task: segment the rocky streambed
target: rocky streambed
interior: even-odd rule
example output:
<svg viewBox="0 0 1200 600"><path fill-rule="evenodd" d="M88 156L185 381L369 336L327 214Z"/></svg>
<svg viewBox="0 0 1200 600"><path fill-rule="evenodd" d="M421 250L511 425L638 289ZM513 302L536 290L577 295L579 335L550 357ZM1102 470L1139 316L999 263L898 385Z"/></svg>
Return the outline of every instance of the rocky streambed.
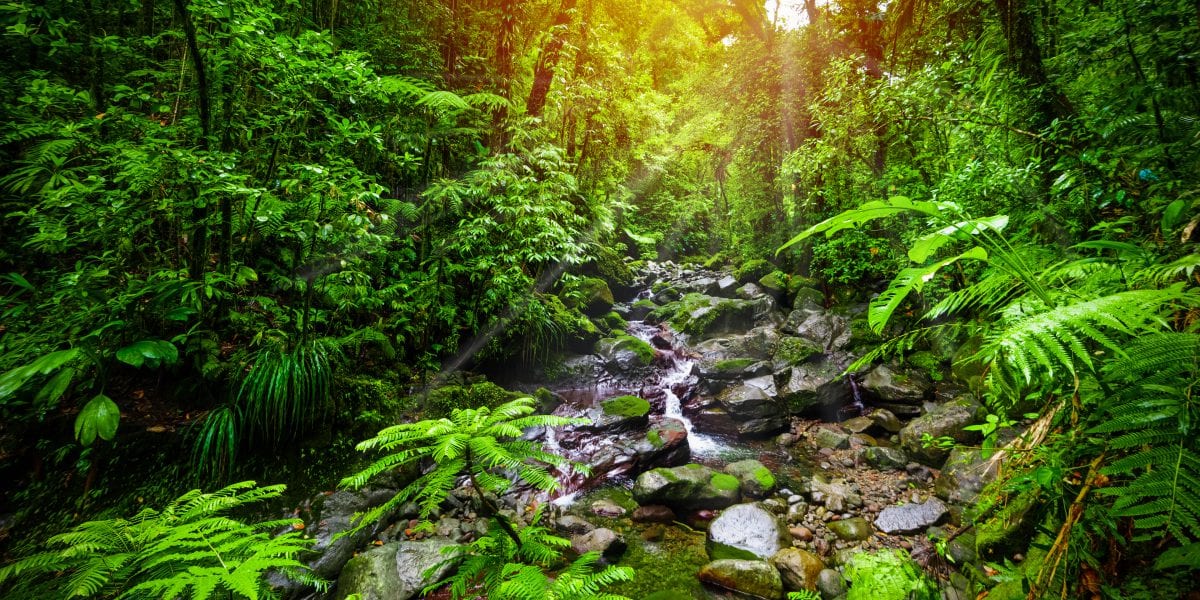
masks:
<svg viewBox="0 0 1200 600"><path fill-rule="evenodd" d="M620 303L605 297L584 299L604 330L582 343L584 349L501 384L535 395L554 414L589 417L591 425L528 433L553 451L590 466L590 474L562 473L560 492L549 498L528 491L505 498L507 515L517 523L538 514L571 541L574 552L601 551L607 562L634 566L637 579L610 589L633 598L783 598L786 591L813 590L824 598L893 597L870 582L895 579L903 597L969 597L976 558L973 536L960 531L962 506L972 501L986 479L988 465L975 453L923 445L923 439L949 437L968 444L976 433L962 429L982 417L982 406L947 380L945 367L932 355L902 364L879 365L848 379L838 377L860 352L877 341L865 326L865 304L825 308L823 295L809 287L770 280L746 281L729 274L660 264L648 266L633 296ZM438 561L442 546L469 541L486 530L486 522L474 513L469 489L453 494L432 531L416 530L416 507L402 507L395 521L351 537L332 539L353 514L388 490L340 491L313 502L313 529L322 550L315 564L318 574L338 581L334 597L409 598L421 590L420 573Z"/></svg>

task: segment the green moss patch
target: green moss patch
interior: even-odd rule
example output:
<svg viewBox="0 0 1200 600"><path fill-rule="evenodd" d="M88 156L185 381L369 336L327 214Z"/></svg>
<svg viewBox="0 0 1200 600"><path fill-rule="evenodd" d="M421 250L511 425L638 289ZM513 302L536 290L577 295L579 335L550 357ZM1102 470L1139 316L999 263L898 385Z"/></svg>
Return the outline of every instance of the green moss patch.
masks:
<svg viewBox="0 0 1200 600"><path fill-rule="evenodd" d="M736 477L723 473L715 473L710 480L711 485L716 489L726 491L738 490L740 487L740 483Z"/></svg>
<svg viewBox="0 0 1200 600"><path fill-rule="evenodd" d="M761 467L754 470L752 476L755 480L763 489L768 490L773 489L776 484L776 479L767 467Z"/></svg>
<svg viewBox="0 0 1200 600"><path fill-rule="evenodd" d="M629 417L641 417L647 415L650 410L650 405L648 401L639 397L630 395L616 397L602 401L601 405L604 413L607 415Z"/></svg>
<svg viewBox="0 0 1200 600"><path fill-rule="evenodd" d="M713 367L716 372L723 373L734 373L742 371L747 367L758 362L755 358L735 358L733 359L727 359L716 362Z"/></svg>

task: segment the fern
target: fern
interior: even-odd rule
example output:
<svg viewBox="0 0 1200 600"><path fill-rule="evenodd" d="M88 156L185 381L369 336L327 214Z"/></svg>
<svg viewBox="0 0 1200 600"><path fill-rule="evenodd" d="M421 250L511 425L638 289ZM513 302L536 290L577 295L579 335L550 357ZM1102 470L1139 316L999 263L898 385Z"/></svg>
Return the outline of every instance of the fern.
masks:
<svg viewBox="0 0 1200 600"><path fill-rule="evenodd" d="M520 545L519 537L498 514L498 508L489 498L488 493L503 494L512 486L514 477L544 491L556 490L557 482L547 468L580 470L585 468L542 450L539 445L519 439L527 428L585 424L589 420L534 414L533 399L527 397L516 399L495 408L455 409L449 417L402 424L383 429L377 435L358 444L359 451L379 450L387 453L361 471L342 480L342 487L360 488L379 475L408 464L432 463L432 467L382 505L375 507L357 518L356 530L382 518L405 502L414 501L418 504L420 519L427 519L434 514L456 484L458 476L465 475L476 492L487 517L496 517L507 534Z"/></svg>
<svg viewBox="0 0 1200 600"><path fill-rule="evenodd" d="M307 583L325 584L314 579L295 557L313 543L294 530L275 537L270 532L299 523L293 519L249 524L227 516L230 512L280 497L284 486L257 487L253 482L240 482L208 494L193 489L158 511L147 508L128 520L120 518L85 522L66 532L47 539L47 550L0 568L0 584L14 583L14 593L28 597L48 597L44 592L54 590L53 596L67 598L112 597L117 598L186 597L198 600L233 597L255 599L269 596L266 573L275 571Z"/></svg>

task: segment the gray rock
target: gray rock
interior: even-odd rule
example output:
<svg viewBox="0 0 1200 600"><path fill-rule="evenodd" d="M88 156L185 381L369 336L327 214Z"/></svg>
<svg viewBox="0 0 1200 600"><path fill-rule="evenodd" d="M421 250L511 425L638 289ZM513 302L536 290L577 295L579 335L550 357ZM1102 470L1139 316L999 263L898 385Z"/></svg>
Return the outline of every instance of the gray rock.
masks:
<svg viewBox="0 0 1200 600"><path fill-rule="evenodd" d="M778 570L765 561L725 559L714 561L703 566L697 575L700 581L706 584L745 594L752 597L774 599L782 597L783 593L782 581Z"/></svg>
<svg viewBox="0 0 1200 600"><path fill-rule="evenodd" d="M594 347L594 352L607 367L622 373L643 370L649 367L653 361L655 350L647 342L628 336L620 336L613 338L605 338L597 341Z"/></svg>
<svg viewBox="0 0 1200 600"><path fill-rule="evenodd" d="M949 456L949 450L934 446L927 449L922 443L922 438L926 433L933 438L947 436L962 444L968 444L976 442L980 439L979 432L962 429L976 422L986 414L984 408L970 396L964 395L937 406L932 411L915 419L902 429L900 433L901 446L915 459L931 466L939 466Z"/></svg>
<svg viewBox="0 0 1200 600"><path fill-rule="evenodd" d="M748 459L728 464L724 467L724 472L737 477L741 485L742 494L756 498L764 498L774 491L777 484L776 478L760 461L752 459Z"/></svg>
<svg viewBox="0 0 1200 600"><path fill-rule="evenodd" d="M790 547L791 535L782 519L758 504L738 504L725 509L709 526L706 544L709 556L714 560L725 559L757 559L766 560L783 548Z"/></svg>
<svg viewBox="0 0 1200 600"><path fill-rule="evenodd" d="M919 404L921 400L929 397L932 390L932 383L927 374L917 370L903 370L898 372L885 365L878 365L862 379L862 388L884 401Z"/></svg>
<svg viewBox="0 0 1200 600"><path fill-rule="evenodd" d="M737 287L737 279L730 275L726 275L717 280L717 293L723 297L733 297Z"/></svg>
<svg viewBox="0 0 1200 600"><path fill-rule="evenodd" d="M864 519L860 517L853 518L836 521L832 521L827 524L828 529L836 535L839 539L850 541L860 541L870 538L872 531L871 525Z"/></svg>
<svg viewBox="0 0 1200 600"><path fill-rule="evenodd" d="M795 591L803 589L813 590L817 588L819 575L825 568L824 561L818 556L808 551L797 548L785 548L773 556L769 562L778 569L785 589Z"/></svg>
<svg viewBox="0 0 1200 600"><path fill-rule="evenodd" d="M580 517L573 515L565 515L556 520L556 525L559 530L567 533L578 534L586 533L595 529L595 525Z"/></svg>
<svg viewBox="0 0 1200 600"><path fill-rule="evenodd" d="M818 574L817 584L817 588L821 595L823 600L830 600L840 597L846 593L846 589L845 582L842 576L838 571L831 569L824 569Z"/></svg>
<svg viewBox="0 0 1200 600"><path fill-rule="evenodd" d="M627 512L627 510L609 499L601 499L593 502L590 508L592 513L598 516L613 518L624 516Z"/></svg>
<svg viewBox="0 0 1200 600"><path fill-rule="evenodd" d="M614 562L623 554L627 546L623 538L611 529L603 528L598 528L587 533L571 537L572 550L577 554L583 554L587 552L599 552L605 561Z"/></svg>
<svg viewBox="0 0 1200 600"><path fill-rule="evenodd" d="M367 488L359 491L339 490L324 499L321 512L321 518L316 525L308 530L315 539L315 543L311 550L319 555L309 563L315 574L326 579L334 579L359 548L384 529L385 520L368 526L355 533L336 539L337 534L350 530L353 516L389 500L396 490Z"/></svg>
<svg viewBox="0 0 1200 600"><path fill-rule="evenodd" d="M791 312L781 328L784 332L808 339L823 348L825 352L844 349L851 343L851 330L849 321L846 317L821 310L798 309Z"/></svg>
<svg viewBox="0 0 1200 600"><path fill-rule="evenodd" d="M890 506L882 510L874 523L877 528L885 533L892 534L907 534L918 533L929 527L938 523L948 516L947 506L936 498L932 498L921 504L906 504L898 506Z"/></svg>
<svg viewBox="0 0 1200 600"><path fill-rule="evenodd" d="M446 576L454 566L454 561L447 561L441 550L454 544L448 539L433 538L429 540L394 542L373 548L355 557L347 563L338 577L336 599L343 600L353 594L359 594L361 600L407 600L416 596L425 586ZM421 576L427 569L442 564L427 580Z"/></svg>
<svg viewBox="0 0 1200 600"><path fill-rule="evenodd" d="M904 469L908 463L908 458L904 451L896 448L876 446L878 447L866 447L861 450L861 456L866 462L877 469L886 470L897 470Z"/></svg>
<svg viewBox="0 0 1200 600"><path fill-rule="evenodd" d="M902 429L903 425L894 413L885 409L877 409L867 416L879 427L890 433L897 433Z"/></svg>
<svg viewBox="0 0 1200 600"><path fill-rule="evenodd" d="M782 405L773 397L760 387L749 385L738 385L727 389L718 396L718 400L730 415L740 420L778 416L784 412Z"/></svg>
<svg viewBox="0 0 1200 600"><path fill-rule="evenodd" d="M985 486L997 476L997 463L983 458L979 450L971 448L954 448L948 457L935 483L934 492L943 499L954 504L966 505L973 503Z"/></svg>
<svg viewBox="0 0 1200 600"><path fill-rule="evenodd" d="M849 435L827 427L823 427L818 430L814 436L814 442L818 448L844 449L849 447Z"/></svg>
<svg viewBox="0 0 1200 600"><path fill-rule="evenodd" d="M850 398L850 394L843 382L837 380L844 366L832 357L825 355L819 355L800 364L784 368L774 374L777 392L793 414L805 414L831 418L836 417L838 412Z"/></svg>

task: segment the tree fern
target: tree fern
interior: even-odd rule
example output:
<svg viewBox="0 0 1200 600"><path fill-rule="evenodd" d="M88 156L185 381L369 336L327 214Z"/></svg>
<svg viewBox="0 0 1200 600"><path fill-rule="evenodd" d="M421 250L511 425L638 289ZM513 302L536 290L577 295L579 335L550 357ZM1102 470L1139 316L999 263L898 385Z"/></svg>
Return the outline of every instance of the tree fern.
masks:
<svg viewBox="0 0 1200 600"><path fill-rule="evenodd" d="M614 583L633 580L633 570L628 567L610 566L595 572L595 565L600 557L600 552L590 552L582 555L554 578L549 577L540 567L513 563L507 565L501 570L502 583L488 596L494 600L630 600L623 596L602 592L603 588Z"/></svg>
<svg viewBox="0 0 1200 600"><path fill-rule="evenodd" d="M240 482L208 494L193 489L159 510L146 509L129 519L118 518L85 522L66 532L47 539L47 550L0 568L0 585L12 584L15 596L42 597L52 589L54 598L189 598L200 600L211 598L247 598L252 600L270 596L265 579L267 572L279 572L307 583L318 583L295 557L312 544L294 530L274 537L272 531L291 527L300 521L282 520L248 524L226 515L233 511L279 497L284 486L257 487L253 482Z"/></svg>

